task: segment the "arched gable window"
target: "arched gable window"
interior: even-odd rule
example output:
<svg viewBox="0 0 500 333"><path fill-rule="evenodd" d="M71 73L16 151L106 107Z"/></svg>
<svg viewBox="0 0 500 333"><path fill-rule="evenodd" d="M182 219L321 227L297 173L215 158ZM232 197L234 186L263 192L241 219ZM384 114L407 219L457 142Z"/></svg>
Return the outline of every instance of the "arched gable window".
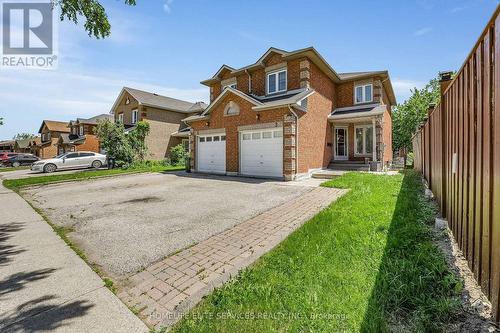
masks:
<svg viewBox="0 0 500 333"><path fill-rule="evenodd" d="M226 105L226 106L224 110L224 115L238 115L240 111L240 109L238 105L235 102L231 101Z"/></svg>

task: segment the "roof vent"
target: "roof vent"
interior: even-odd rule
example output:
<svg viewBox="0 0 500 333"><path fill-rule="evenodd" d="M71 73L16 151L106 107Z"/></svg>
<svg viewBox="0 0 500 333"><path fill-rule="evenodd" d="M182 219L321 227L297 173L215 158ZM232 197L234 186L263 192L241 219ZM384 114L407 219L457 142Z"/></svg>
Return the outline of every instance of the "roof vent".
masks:
<svg viewBox="0 0 500 333"><path fill-rule="evenodd" d="M158 96L158 94L157 93L153 93L153 95Z"/></svg>

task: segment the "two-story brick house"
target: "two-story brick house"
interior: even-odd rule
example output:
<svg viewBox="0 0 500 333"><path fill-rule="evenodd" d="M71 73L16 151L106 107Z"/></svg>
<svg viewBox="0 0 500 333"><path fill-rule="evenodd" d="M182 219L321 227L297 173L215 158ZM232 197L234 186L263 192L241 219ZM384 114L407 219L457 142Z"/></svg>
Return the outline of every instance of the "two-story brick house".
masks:
<svg viewBox="0 0 500 333"><path fill-rule="evenodd" d="M43 159L51 158L59 154L58 147L58 142L61 136L61 135L69 133L68 123L59 121L43 120L43 121L38 132L40 135L39 137L34 139L31 143L30 148L33 154Z"/></svg>
<svg viewBox="0 0 500 333"><path fill-rule="evenodd" d="M120 93L113 106L110 113L114 115L115 121L120 121L125 125L126 131L132 131L138 121L144 121L150 124L150 132L146 139L149 154L148 158L156 160L165 159L169 154L170 149L188 139L189 132L185 131L186 125L182 120L187 117L201 113L206 108L206 104L202 102L197 102L193 103L127 87L124 87Z"/></svg>
<svg viewBox="0 0 500 333"><path fill-rule="evenodd" d="M109 120L113 122L113 116L108 114L102 114L87 119L83 118L78 118L75 120L71 120L67 125L69 129L69 133L61 134L58 143L58 150L60 153L74 151L89 151L99 153L101 152L100 142L95 133L99 121Z"/></svg>
<svg viewBox="0 0 500 333"><path fill-rule="evenodd" d="M210 88L210 104L202 113L184 119L190 125L191 167L193 171L237 175L243 175L263 177L273 177L289 180L309 175L316 170L328 167L332 161L375 161L385 163L392 160L391 129L391 106L396 103L388 71L349 73L337 73L313 47L291 52L270 48L256 63L237 69L223 65L212 78L201 82Z"/></svg>

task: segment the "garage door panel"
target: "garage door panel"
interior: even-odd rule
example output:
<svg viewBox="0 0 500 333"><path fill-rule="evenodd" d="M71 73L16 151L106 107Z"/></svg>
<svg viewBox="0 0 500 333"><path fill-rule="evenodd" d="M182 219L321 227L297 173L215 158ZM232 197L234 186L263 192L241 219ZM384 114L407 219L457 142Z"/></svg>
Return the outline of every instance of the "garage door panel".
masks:
<svg viewBox="0 0 500 333"><path fill-rule="evenodd" d="M247 131L241 133L240 147L241 165L240 170L241 174L254 176L275 177L283 177L283 141L281 129L263 129L265 130Z"/></svg>
<svg viewBox="0 0 500 333"><path fill-rule="evenodd" d="M226 173L226 143L224 134L213 134L215 135L199 136L198 138L197 161L198 167L198 171L202 172L217 173Z"/></svg>

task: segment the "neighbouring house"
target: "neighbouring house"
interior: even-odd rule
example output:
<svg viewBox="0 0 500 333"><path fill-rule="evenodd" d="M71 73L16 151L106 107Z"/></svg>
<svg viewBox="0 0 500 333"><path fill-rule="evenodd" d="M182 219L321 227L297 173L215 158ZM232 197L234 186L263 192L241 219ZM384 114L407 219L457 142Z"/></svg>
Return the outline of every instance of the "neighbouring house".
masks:
<svg viewBox="0 0 500 333"><path fill-rule="evenodd" d="M58 150L60 153L76 151L89 151L98 153L102 153L100 143L95 133L99 121L109 120L113 122L113 116L108 114L102 114L88 119L82 118L78 118L75 120L71 120L67 126L69 127L69 133L64 133L60 135L58 142Z"/></svg>
<svg viewBox="0 0 500 333"><path fill-rule="evenodd" d="M159 160L167 158L169 154L170 148L182 143L188 146L188 137L185 133L187 126L182 120L187 117L201 113L206 108L206 104L202 102L193 103L160 95L127 87L124 87L120 93L113 106L110 113L114 115L114 120L123 122L127 132L134 130L137 122L142 121L149 123L150 127L150 132L146 139L146 144L150 155L148 158Z"/></svg>
<svg viewBox="0 0 500 333"><path fill-rule="evenodd" d="M40 136L31 141L30 147L33 154L43 159L51 158L63 152L58 149L58 144L60 137L64 134L68 134L70 130L67 122L55 121L47 120L43 120L43 121L38 132Z"/></svg>
<svg viewBox="0 0 500 333"><path fill-rule="evenodd" d="M188 117L184 120L191 127L190 138L191 170L202 172L277 178L289 180L308 176L316 170L327 168L332 163L360 163L364 165L371 161L378 167L392 160L392 131L391 108L396 102L388 71L337 73L313 47L290 52L271 48L253 64L238 69L223 65L211 79L200 82L210 88L210 104L201 114Z"/></svg>
<svg viewBox="0 0 500 333"><path fill-rule="evenodd" d="M0 152L14 152L14 148L15 142L14 140L3 140L1 141L0 142Z"/></svg>
<svg viewBox="0 0 500 333"><path fill-rule="evenodd" d="M15 141L14 150L15 152L20 153L29 153L31 152L30 147L30 142L35 138L27 138L25 139L19 139Z"/></svg>

